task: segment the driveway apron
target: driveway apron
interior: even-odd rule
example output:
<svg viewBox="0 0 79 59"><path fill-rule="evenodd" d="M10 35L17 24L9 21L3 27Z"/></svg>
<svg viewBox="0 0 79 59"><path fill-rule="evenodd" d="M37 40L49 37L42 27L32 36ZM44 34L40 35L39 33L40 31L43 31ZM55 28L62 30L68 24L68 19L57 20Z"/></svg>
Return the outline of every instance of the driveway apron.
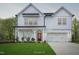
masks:
<svg viewBox="0 0 79 59"><path fill-rule="evenodd" d="M53 50L55 51L56 55L79 55L79 44L68 42L48 42L48 43Z"/></svg>

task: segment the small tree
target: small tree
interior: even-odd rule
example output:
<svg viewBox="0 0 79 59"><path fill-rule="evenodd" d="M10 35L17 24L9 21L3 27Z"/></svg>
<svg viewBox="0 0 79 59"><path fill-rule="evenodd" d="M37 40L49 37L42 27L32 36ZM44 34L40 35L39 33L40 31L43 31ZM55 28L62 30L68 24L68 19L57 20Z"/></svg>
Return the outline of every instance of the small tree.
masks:
<svg viewBox="0 0 79 59"><path fill-rule="evenodd" d="M76 41L78 38L78 22L76 18L74 18L73 23L72 32L73 30L72 41Z"/></svg>
<svg viewBox="0 0 79 59"><path fill-rule="evenodd" d="M1 19L0 22L0 33L2 33L4 37L3 38L5 39L14 40L14 34L13 36L14 30L15 30L13 26L17 25L16 24L16 18L8 18L6 19Z"/></svg>

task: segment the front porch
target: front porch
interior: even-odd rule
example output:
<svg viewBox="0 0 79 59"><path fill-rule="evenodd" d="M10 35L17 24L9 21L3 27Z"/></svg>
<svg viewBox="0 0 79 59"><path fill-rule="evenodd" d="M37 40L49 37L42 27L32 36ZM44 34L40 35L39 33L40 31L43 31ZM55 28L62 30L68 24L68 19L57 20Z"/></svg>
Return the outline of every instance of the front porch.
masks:
<svg viewBox="0 0 79 59"><path fill-rule="evenodd" d="M18 42L19 41L23 42L21 41L27 41L28 37L30 42L32 39L35 39L35 41L44 41L45 37L45 33L44 28L16 28L15 31L15 38L19 37L18 38Z"/></svg>

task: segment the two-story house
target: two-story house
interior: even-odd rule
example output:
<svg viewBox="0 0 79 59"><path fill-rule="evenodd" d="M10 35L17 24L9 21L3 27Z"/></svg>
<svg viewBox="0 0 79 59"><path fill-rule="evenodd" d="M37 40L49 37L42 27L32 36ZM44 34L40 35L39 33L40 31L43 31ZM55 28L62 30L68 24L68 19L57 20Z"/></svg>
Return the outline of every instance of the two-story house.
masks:
<svg viewBox="0 0 79 59"><path fill-rule="evenodd" d="M17 25L15 27L15 38L19 37L17 38L19 39L17 40L22 41L22 37L24 37L25 42L27 37L34 38L35 38L36 41L44 41L44 40L52 42L53 41L64 42L71 41L71 27L73 14L68 11L68 10L63 7L61 7L54 13L42 13L41 10L40 10L33 5L34 4L30 4L26 7L20 12L16 15L17 21Z"/></svg>

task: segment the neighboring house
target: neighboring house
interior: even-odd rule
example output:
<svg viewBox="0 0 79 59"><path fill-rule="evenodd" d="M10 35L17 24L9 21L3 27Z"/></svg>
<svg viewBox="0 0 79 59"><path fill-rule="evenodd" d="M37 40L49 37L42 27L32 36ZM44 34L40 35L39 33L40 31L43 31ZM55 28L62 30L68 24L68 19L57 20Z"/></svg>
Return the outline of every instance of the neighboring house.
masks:
<svg viewBox="0 0 79 59"><path fill-rule="evenodd" d="M45 41L43 40L49 41L53 41L64 42L71 41L71 27L73 14L68 11L68 10L63 7L59 8L55 13L43 13L39 10L32 4L30 4L25 8L21 11L21 12L16 15L17 21L17 25L15 27L15 38L19 37L17 38L19 39L17 40L22 41L22 38L24 38L25 42L28 37L33 38L35 38L36 41Z"/></svg>

